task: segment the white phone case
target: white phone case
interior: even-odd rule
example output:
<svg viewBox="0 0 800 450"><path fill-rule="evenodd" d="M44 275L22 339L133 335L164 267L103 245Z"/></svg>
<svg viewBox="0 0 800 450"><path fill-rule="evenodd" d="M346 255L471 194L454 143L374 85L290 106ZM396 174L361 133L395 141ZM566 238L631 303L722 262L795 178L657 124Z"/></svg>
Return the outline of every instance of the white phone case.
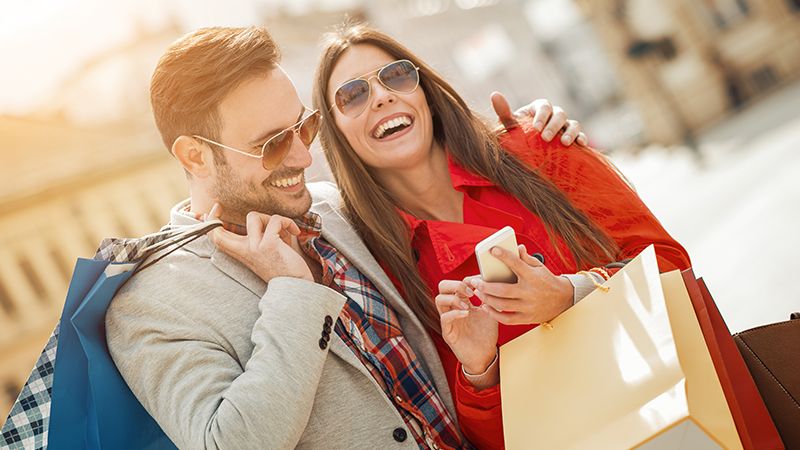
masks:
<svg viewBox="0 0 800 450"><path fill-rule="evenodd" d="M477 244L475 248L475 252L481 274L482 280L490 282L498 282L515 283L517 278L513 271L501 261L492 255L490 251L494 247L500 247L516 254L518 252L515 232L512 227L506 226Z"/></svg>

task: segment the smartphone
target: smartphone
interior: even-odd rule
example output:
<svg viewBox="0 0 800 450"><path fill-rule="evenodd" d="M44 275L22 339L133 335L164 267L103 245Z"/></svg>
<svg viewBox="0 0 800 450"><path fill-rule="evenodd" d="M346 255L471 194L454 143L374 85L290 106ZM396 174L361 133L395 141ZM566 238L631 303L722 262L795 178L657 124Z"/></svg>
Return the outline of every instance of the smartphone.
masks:
<svg viewBox="0 0 800 450"><path fill-rule="evenodd" d="M482 279L488 282L498 282L515 283L517 278L514 272L500 260L491 254L492 247L500 247L515 254L518 254L517 242L514 229L510 226L506 226L477 244L475 248L475 252L479 267Z"/></svg>

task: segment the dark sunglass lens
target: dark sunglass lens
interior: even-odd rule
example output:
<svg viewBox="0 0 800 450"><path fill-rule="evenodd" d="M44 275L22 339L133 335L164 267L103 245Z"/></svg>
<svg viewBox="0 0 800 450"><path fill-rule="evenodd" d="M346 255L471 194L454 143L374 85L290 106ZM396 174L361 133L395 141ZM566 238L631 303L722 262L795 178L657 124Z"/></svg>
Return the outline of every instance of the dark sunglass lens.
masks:
<svg viewBox="0 0 800 450"><path fill-rule="evenodd" d="M348 116L354 116L361 112L366 104L369 96L369 85L367 81L358 79L348 82L341 86L337 91L335 95L335 101L338 108L342 113Z"/></svg>
<svg viewBox="0 0 800 450"><path fill-rule="evenodd" d="M265 145L263 150L264 152L262 160L263 167L268 170L271 170L277 167L284 159L291 147L294 133L292 129L283 131L269 140Z"/></svg>
<svg viewBox="0 0 800 450"><path fill-rule="evenodd" d="M416 67L410 61L402 60L390 64L383 68L379 74L380 81L388 88L401 93L408 93L412 91L417 87L419 79Z"/></svg>
<svg viewBox="0 0 800 450"><path fill-rule="evenodd" d="M315 111L304 120L301 124L299 130L300 139L307 147L311 145L319 129L320 123L320 115L319 111Z"/></svg>

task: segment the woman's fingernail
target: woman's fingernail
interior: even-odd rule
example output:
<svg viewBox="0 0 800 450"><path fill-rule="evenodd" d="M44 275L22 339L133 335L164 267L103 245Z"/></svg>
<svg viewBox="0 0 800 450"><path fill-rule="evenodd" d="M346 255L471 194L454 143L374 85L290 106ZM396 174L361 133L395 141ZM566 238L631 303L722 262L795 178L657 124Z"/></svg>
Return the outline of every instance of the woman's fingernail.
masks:
<svg viewBox="0 0 800 450"><path fill-rule="evenodd" d="M467 287L465 290L466 294L468 297L472 297L474 294L473 290L471 288Z"/></svg>
<svg viewBox="0 0 800 450"><path fill-rule="evenodd" d="M463 310L467 310L469 309L469 305L465 302L460 302L460 305Z"/></svg>
<svg viewBox="0 0 800 450"><path fill-rule="evenodd" d="M499 248L495 247L491 249L491 251L492 255L496 256L500 256L502 253L502 252Z"/></svg>
<svg viewBox="0 0 800 450"><path fill-rule="evenodd" d="M561 140L564 145L568 145L572 140L572 137L569 135L565 135L567 134L563 135Z"/></svg>
<svg viewBox="0 0 800 450"><path fill-rule="evenodd" d="M541 120L534 122L534 127L537 131L541 131L541 128L542 130L544 124L543 123Z"/></svg>
<svg viewBox="0 0 800 450"><path fill-rule="evenodd" d="M544 140L549 141L552 139L553 135L553 133L552 132L548 130L543 133L542 136Z"/></svg>

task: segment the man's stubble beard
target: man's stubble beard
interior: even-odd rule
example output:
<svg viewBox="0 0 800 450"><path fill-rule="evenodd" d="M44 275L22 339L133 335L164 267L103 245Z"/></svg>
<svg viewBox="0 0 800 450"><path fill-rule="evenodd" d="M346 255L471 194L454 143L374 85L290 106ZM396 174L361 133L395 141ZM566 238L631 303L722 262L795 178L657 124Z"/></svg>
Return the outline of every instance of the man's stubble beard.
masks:
<svg viewBox="0 0 800 450"><path fill-rule="evenodd" d="M259 185L243 179L232 171L229 165L225 163L217 164L217 181L215 185L213 194L222 207L223 216L229 221L242 225L246 225L246 217L249 212L254 211L270 215L276 214L294 219L307 213L311 205L311 195L305 188L287 199L278 197L269 183L271 177Z"/></svg>

